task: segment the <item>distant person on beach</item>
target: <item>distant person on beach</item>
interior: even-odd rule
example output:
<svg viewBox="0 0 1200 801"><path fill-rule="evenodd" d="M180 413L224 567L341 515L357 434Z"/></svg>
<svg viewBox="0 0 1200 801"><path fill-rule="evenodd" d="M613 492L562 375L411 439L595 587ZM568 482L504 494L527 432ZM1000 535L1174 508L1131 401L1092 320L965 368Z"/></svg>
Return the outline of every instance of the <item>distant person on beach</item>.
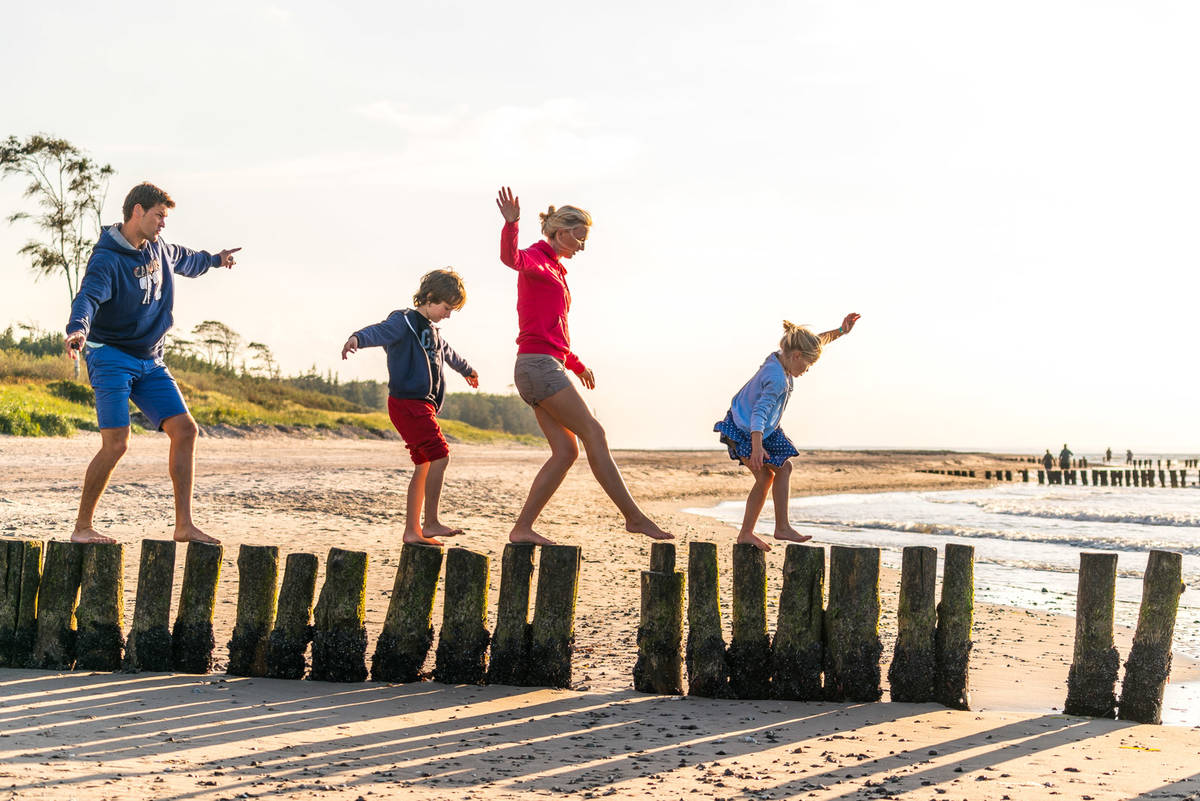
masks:
<svg viewBox="0 0 1200 801"><path fill-rule="evenodd" d="M1105 463L1111 463L1112 459L1112 451L1111 447L1106 448L1105 457Z"/></svg>
<svg viewBox="0 0 1200 801"><path fill-rule="evenodd" d="M413 299L413 308L393 311L383 322L360 329L348 338L342 349L343 360L360 348L379 346L385 348L387 355L389 416L409 451L414 467L408 488L403 543L443 546L437 538L458 535L463 531L442 524L438 516L441 491L449 457L449 447L436 418L445 397L445 369L447 365L463 376L472 388L478 388L478 374L441 336L437 323L447 319L466 303L465 287L459 275L451 269L439 269L425 274Z"/></svg>
<svg viewBox="0 0 1200 801"><path fill-rule="evenodd" d="M1129 449L1127 449L1126 454L1126 464L1132 464L1134 460L1132 451Z"/></svg>
<svg viewBox="0 0 1200 801"><path fill-rule="evenodd" d="M1060 469L1065 470L1069 470L1071 466L1071 461L1072 453L1067 446L1068 445L1064 443L1063 449L1060 451L1059 460Z"/></svg>
<svg viewBox="0 0 1200 801"><path fill-rule="evenodd" d="M1047 449L1041 460L1045 470L1048 472L1052 470L1054 465L1054 458L1049 449Z"/></svg>
<svg viewBox="0 0 1200 801"><path fill-rule="evenodd" d="M123 222L103 229L89 260L66 327L65 351L74 360L82 353L93 390L102 445L85 474L72 542L111 543L116 541L96 531L93 521L95 510L116 466L128 448L130 430L129 401L133 401L150 422L152 428L165 432L170 440L168 471L173 485L175 506L175 541L218 543L195 525L191 515L194 473L194 447L199 430L163 358L165 337L173 322L174 274L197 278L213 267L233 268L239 247L211 253L166 243L159 236L175 203L162 189L144 182L128 192L123 204Z"/></svg>
<svg viewBox="0 0 1200 801"><path fill-rule="evenodd" d="M779 425L793 389L793 379L802 375L820 358L823 346L849 332L861 316L856 313L846 315L840 328L816 335L807 328L784 321L780 349L770 354L755 374L735 395L725 418L713 427L727 447L730 458L748 467L756 480L746 500L744 520L736 542L754 545L765 552L770 550L770 544L756 535L754 529L764 504L768 490L772 491L775 519L774 539L800 543L812 538L802 535L789 524L791 457L798 455L798 451Z"/></svg>
<svg viewBox="0 0 1200 801"><path fill-rule="evenodd" d="M522 509L509 534L510 541L545 545L554 543L534 530L535 522L567 474L579 453L576 437L583 442L590 468L600 485L624 517L626 530L660 540L674 538L651 520L633 500L610 453L604 430L591 413L566 371L571 371L588 390L595 388L595 376L571 350L567 318L571 302L564 261L584 250L593 218L585 211L573 206L552 207L540 215L542 240L523 250L518 247L519 198L507 187L500 189L496 204L505 222L501 232L500 261L517 272L518 353L514 370L514 383L522 399L533 408L537 420L551 448L551 454L534 479Z"/></svg>

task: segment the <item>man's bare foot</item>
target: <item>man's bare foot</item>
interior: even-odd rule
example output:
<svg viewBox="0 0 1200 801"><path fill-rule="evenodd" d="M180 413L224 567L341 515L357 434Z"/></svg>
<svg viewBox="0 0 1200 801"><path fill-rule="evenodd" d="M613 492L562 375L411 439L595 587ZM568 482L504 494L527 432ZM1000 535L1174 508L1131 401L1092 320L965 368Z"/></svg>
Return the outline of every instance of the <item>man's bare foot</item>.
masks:
<svg viewBox="0 0 1200 801"><path fill-rule="evenodd" d="M740 533L736 541L739 544L751 544L765 552L771 550L770 544L753 533Z"/></svg>
<svg viewBox="0 0 1200 801"><path fill-rule="evenodd" d="M520 529L515 528L510 532L509 541L513 543L532 543L539 546L552 545L556 544L551 540L539 534L530 528Z"/></svg>
<svg viewBox="0 0 1200 801"><path fill-rule="evenodd" d="M674 539L673 535L663 530L646 517L639 521L626 520L626 530L632 533L640 533L649 537L654 540L669 540Z"/></svg>
<svg viewBox="0 0 1200 801"><path fill-rule="evenodd" d="M427 523L423 525L423 535L427 537L451 537L463 534L463 529L449 527L440 523L431 524Z"/></svg>
<svg viewBox="0 0 1200 801"><path fill-rule="evenodd" d="M114 544L116 540L100 533L93 528L89 527L85 528L77 529L71 535L70 541L77 543L106 544Z"/></svg>
<svg viewBox="0 0 1200 801"><path fill-rule="evenodd" d="M184 526L176 526L173 537L176 542L196 542L210 544L220 544L219 540L208 535L192 524Z"/></svg>
<svg viewBox="0 0 1200 801"><path fill-rule="evenodd" d="M415 532L407 530L403 533L402 542L405 544L416 544L433 546L438 547L443 547L443 543L432 537L426 536L421 532Z"/></svg>
<svg viewBox="0 0 1200 801"><path fill-rule="evenodd" d="M789 525L785 527L777 528L774 533L774 538L778 540L799 543L807 542L812 539L812 535L802 535Z"/></svg>

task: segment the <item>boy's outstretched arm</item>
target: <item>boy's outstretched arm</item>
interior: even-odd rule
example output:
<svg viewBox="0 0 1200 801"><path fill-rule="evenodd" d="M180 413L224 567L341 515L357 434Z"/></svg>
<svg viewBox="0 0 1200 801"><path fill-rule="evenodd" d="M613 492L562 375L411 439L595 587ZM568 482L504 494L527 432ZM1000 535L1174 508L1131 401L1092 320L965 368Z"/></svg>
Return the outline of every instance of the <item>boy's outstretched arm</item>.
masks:
<svg viewBox="0 0 1200 801"><path fill-rule="evenodd" d="M461 374L467 382L473 388L478 388L478 374L476 370L469 365L465 358L458 354L449 344L442 340L442 350L443 358L448 365L457 372Z"/></svg>
<svg viewBox="0 0 1200 801"><path fill-rule="evenodd" d="M824 332L818 335L822 345L828 344L849 332L860 318L859 313L849 313L845 317L840 328Z"/></svg>

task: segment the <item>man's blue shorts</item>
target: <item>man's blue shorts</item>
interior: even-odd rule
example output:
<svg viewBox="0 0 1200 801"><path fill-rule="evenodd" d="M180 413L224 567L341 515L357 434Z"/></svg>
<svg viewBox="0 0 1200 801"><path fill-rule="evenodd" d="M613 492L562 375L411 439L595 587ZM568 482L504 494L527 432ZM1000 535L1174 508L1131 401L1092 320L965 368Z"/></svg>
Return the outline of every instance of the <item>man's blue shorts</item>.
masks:
<svg viewBox="0 0 1200 801"><path fill-rule="evenodd" d="M101 429L128 427L130 423L128 403L131 399L150 421L154 429L160 429L163 421L173 416L187 413L187 406L175 381L162 359L146 359L133 356L113 346L88 344L84 351L90 382L95 392L98 422Z"/></svg>

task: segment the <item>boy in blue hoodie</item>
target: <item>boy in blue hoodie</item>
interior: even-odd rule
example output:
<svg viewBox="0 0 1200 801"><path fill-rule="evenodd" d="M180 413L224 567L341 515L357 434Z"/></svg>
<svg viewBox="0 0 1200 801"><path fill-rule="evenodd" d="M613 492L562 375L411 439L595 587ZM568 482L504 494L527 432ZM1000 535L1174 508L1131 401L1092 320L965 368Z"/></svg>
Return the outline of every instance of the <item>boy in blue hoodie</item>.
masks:
<svg viewBox="0 0 1200 801"><path fill-rule="evenodd" d="M441 490L450 450L436 419L445 395L444 369L446 364L463 376L472 388L478 388L478 373L442 339L436 324L448 318L466 303L465 289L459 275L451 269L427 272L413 298L414 308L394 311L383 322L363 328L349 337L342 349L343 360L360 348L379 346L386 348L389 379L388 409L391 420L404 441L415 466L408 490L403 542L439 546L443 544L436 537L460 534L462 529L453 529L439 522L438 513ZM423 505L425 514L423 525L420 516Z"/></svg>
<svg viewBox="0 0 1200 801"><path fill-rule="evenodd" d="M194 465L194 443L199 431L163 358L165 335L173 324L174 274L196 278L216 266L232 268L238 248L211 253L169 244L158 238L174 201L162 190L147 182L132 188L123 205L124 221L103 230L90 258L66 327L66 352L74 360L81 350L87 363L89 379L95 392L102 447L86 471L77 520L71 539L76 542L111 543L115 540L96 531L92 523L95 509L121 456L127 451L130 429L128 403L132 399L155 427L170 437L169 471L174 490L176 519L174 533L175 541L219 542L196 527L191 516Z"/></svg>

